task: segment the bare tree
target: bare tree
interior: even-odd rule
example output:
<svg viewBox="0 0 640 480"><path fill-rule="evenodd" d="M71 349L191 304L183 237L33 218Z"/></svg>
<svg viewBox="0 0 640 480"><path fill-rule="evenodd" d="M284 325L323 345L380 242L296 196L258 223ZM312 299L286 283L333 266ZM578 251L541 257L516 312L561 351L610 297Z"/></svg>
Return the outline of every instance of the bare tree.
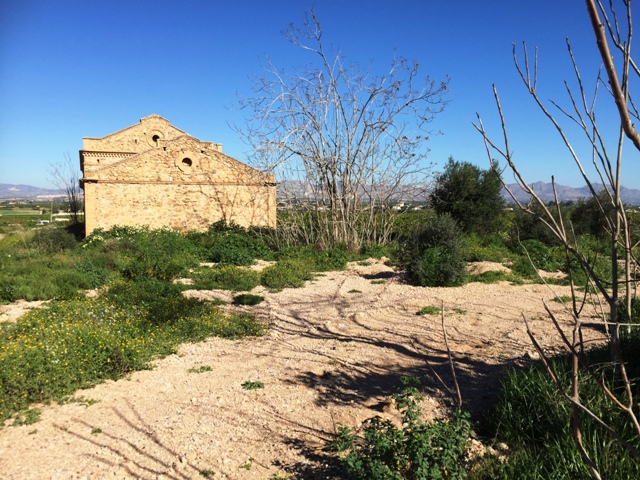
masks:
<svg viewBox="0 0 640 480"><path fill-rule="evenodd" d="M502 141L494 142L487 133L480 117L474 125L484 139L487 154L492 164L495 155L503 158L519 186L529 194L531 201L527 204L518 201L514 194L510 195L523 211L534 216L547 227L565 248L567 259L575 258L586 273L590 284L608 306L601 319L608 328L612 359L615 363L623 386L622 392L613 393L586 361L583 355L581 305L585 297L577 294L572 281L572 307L570 313L573 323L572 334L566 334L549 308L547 310L573 359L572 384L569 393L559 381L547 357L527 324L529 335L563 397L573 406L572 427L576 445L593 478L601 478L597 465L590 458L584 444L581 423L582 417L590 417L633 455L640 459L640 454L630 441L623 438L600 418L586 408L580 397L578 378L580 372L585 372L597 382L608 399L627 416L635 431L636 441L640 438L640 425L634 405L632 386L627 374L620 340L619 303L624 297L627 314L630 319L634 279L631 275L636 263L625 209L620 197L623 148L626 138L631 140L633 148L640 150L640 137L632 121L640 118L632 97L632 85L637 85L640 72L631 55L632 29L631 1L623 0L624 13L619 15L612 0L605 7L600 0L586 0L588 14L595 33L598 50L604 66L605 77L599 70L590 92L582 77L568 39L567 48L575 76L574 87L564 81L569 105L565 107L552 100L547 103L539 97L537 87L537 52L531 61L525 44L523 48L524 58L519 60L515 44L513 48L514 62L523 84L539 109L553 125L572 157L578 171L587 185L605 220L605 228L610 240L610 281L596 272L589 260L588 255L580 249L570 226L564 224L556 194L555 208L548 207L522 177L509 144L505 116L494 84L494 95L502 127ZM603 124L598 122L597 112L603 108L600 93L605 89L605 105L614 103L619 116L618 134L614 143L607 142ZM577 140L569 135L567 125L577 126L582 140L589 147L590 157L586 161L578 155ZM597 179L590 178L585 167L588 161L596 172ZM604 184L604 192L599 195L595 183Z"/></svg>
<svg viewBox="0 0 640 480"><path fill-rule="evenodd" d="M279 196L290 208L290 214L301 213L304 217L295 221L298 235L314 242L359 246L362 242L383 243L389 234L389 203L407 198L424 197L424 188L430 166L426 164L428 132L425 128L444 107L448 80L438 82L420 76L417 62L394 57L388 72L376 76L371 69L348 63L340 51L326 51L320 23L313 9L308 12L301 30L292 25L283 34L288 42L311 55L315 62L305 67L287 71L279 69L267 58L264 65L265 75L256 79L253 97L240 99L240 105L251 112L246 128L237 128L252 149L251 160L259 168L273 171L280 182Z"/></svg>
<svg viewBox="0 0 640 480"><path fill-rule="evenodd" d="M78 215L82 208L83 198L80 190L79 175L78 171L71 159L68 153L64 155L65 160L57 163L50 164L48 171L50 182L65 193L65 205L71 216L72 223L75 225L79 223Z"/></svg>

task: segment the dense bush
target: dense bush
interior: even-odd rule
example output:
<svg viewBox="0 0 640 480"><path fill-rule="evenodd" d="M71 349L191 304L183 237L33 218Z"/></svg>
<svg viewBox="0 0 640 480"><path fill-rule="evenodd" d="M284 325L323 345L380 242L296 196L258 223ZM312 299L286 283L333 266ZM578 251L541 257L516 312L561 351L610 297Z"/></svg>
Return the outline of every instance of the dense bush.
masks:
<svg viewBox="0 0 640 480"><path fill-rule="evenodd" d="M420 225L404 240L399 253L400 264L405 268L411 282L417 285L436 287L461 285L464 281L466 264L463 257L462 246L462 234L454 219L446 214L435 218L428 223Z"/></svg>
<svg viewBox="0 0 640 480"><path fill-rule="evenodd" d="M351 478L362 480L408 479L413 480L462 479L467 476L464 469L464 457L471 429L467 414L458 411L448 420L437 419L432 422L426 423L421 420L419 403L423 398L417 390L415 379L404 378L402 391L394 396L397 408L402 412L402 428L397 428L391 421L376 417L370 420L363 429L364 442L359 442L357 437L349 427L341 425L331 449L338 453L343 453L341 460Z"/></svg>
<svg viewBox="0 0 640 480"><path fill-rule="evenodd" d="M95 278L85 275L79 267L79 259L71 255L58 253L33 256L12 255L5 260L0 271L0 301L10 302L19 299L33 300L62 299L76 298L81 290L95 288L98 282Z"/></svg>

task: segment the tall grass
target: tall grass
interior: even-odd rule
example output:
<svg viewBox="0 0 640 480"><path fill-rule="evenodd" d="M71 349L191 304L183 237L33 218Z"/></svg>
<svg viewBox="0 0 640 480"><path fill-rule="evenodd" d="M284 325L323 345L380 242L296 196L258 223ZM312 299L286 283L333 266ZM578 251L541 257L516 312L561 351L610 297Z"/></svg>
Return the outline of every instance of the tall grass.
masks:
<svg viewBox="0 0 640 480"><path fill-rule="evenodd" d="M521 371L511 370L504 380L498 402L486 421L486 433L497 442L505 442L512 452L505 463L494 460L486 461L473 478L494 479L586 479L590 475L576 448L571 432L571 405L560 397L544 366L536 365ZM598 468L603 478L614 479L640 478L640 462L629 454L623 447L584 414L582 420L582 430L587 452ZM635 449L640 448L640 444L628 419L607 399L598 385L585 375L580 378L581 402L624 437L635 443ZM588 360L605 382L622 398L623 394L618 371L609 361L609 351L607 346L588 351ZM628 352L628 374L635 379L632 383L636 399L640 392L640 360L636 354L640 348L640 336L636 334L624 340L623 351ZM557 357L552 362L555 370L565 387L569 389L571 373L570 357ZM640 409L636 402L635 411L636 415L640 414Z"/></svg>

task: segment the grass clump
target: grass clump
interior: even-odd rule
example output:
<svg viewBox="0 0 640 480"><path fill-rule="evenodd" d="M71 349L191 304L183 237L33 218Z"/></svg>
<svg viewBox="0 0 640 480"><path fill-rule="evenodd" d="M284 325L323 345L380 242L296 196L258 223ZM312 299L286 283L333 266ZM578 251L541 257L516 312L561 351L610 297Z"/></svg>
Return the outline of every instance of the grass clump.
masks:
<svg viewBox="0 0 640 480"><path fill-rule="evenodd" d="M447 421L439 419L426 423L421 420L419 403L423 398L416 387L418 383L416 378L402 378L403 386L399 393L393 396L402 415L402 428L397 428L391 421L376 417L368 421L363 429L363 441L359 440L358 436L348 426L340 425L335 439L329 449L341 455L341 462L350 477L360 480L409 479L416 480L457 479L465 478L464 457L471 430L468 414L458 411Z"/></svg>
<svg viewBox="0 0 640 480"><path fill-rule="evenodd" d="M225 315L213 306L197 300L183 297L179 288L151 278L142 282L123 282L113 285L107 294L96 299L86 299L52 302L46 308L30 311L14 324L6 325L0 332L0 422L36 402L47 402L67 397L80 388L86 388L107 379L117 379L133 371L147 368L152 359L174 352L176 345L186 341L201 341L213 335L229 338L263 334L263 326L251 315Z"/></svg>

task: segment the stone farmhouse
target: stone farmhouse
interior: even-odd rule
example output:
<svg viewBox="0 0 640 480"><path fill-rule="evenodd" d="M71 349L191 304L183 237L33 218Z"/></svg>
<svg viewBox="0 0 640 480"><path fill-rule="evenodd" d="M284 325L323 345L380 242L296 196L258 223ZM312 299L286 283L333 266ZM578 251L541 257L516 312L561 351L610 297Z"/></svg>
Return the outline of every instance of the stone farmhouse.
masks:
<svg viewBox="0 0 640 480"><path fill-rule="evenodd" d="M83 138L83 148L79 153L82 173L81 186L84 191L86 235L98 228L108 229L116 225L144 225L154 228L167 227L182 230L206 230L211 224L220 220L245 226L259 226L276 227L276 183L273 175L261 172L222 153L222 145L200 140L171 125L169 121L155 114L141 119L139 123L101 138Z"/></svg>

